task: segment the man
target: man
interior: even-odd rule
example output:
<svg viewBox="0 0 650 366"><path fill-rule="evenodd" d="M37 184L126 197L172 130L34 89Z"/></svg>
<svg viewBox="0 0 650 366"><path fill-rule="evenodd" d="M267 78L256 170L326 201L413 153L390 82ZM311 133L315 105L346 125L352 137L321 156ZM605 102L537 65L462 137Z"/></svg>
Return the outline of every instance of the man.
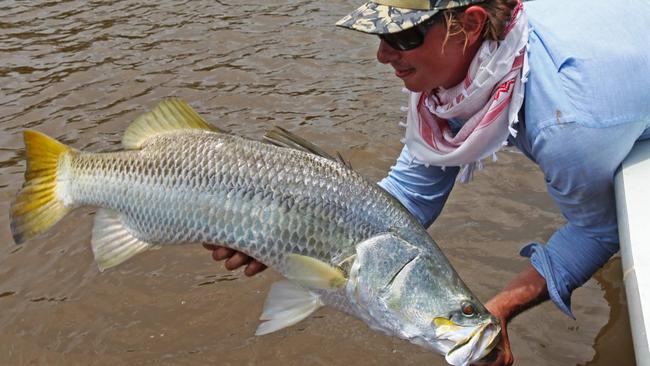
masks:
<svg viewBox="0 0 650 366"><path fill-rule="evenodd" d="M365 4L338 22L339 26L379 36L378 61L391 66L410 92L404 150L387 176L379 184L398 199L427 227L437 218L456 180L468 181L481 159L491 156L508 139L538 165L544 174L549 194L554 198L568 222L551 237L546 245L531 243L522 249L521 254L531 258L531 263L485 306L502 322L502 338L500 346L487 362L492 365L511 365L513 360L505 326L514 316L550 298L563 311L571 316L570 297L573 290L580 286L619 249L613 185L614 173L635 142L650 137L650 73L635 70L650 70L650 56L645 39L650 30L650 4L641 0L627 0L612 6L610 2L579 0L569 2L546 0L523 4L515 0L377 0ZM225 248L211 246L215 260L227 259L225 268L232 269L247 264L246 275L252 275L264 269L263 264Z"/></svg>

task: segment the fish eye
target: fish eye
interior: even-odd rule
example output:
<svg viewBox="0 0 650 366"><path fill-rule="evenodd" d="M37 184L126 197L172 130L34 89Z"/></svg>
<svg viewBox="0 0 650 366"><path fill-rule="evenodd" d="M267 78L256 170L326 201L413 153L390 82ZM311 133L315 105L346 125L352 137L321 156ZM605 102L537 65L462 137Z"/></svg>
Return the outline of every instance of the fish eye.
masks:
<svg viewBox="0 0 650 366"><path fill-rule="evenodd" d="M464 316L470 317L475 315L475 305L468 301L465 301L461 303L461 311Z"/></svg>

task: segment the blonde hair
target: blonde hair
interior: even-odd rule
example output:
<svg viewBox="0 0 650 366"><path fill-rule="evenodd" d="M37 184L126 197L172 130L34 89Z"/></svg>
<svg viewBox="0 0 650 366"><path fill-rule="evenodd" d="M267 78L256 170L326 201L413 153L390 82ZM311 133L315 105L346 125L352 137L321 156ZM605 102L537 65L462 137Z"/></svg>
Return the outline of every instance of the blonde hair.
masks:
<svg viewBox="0 0 650 366"><path fill-rule="evenodd" d="M487 18L483 28L483 39L496 41L504 39L504 32L511 19L513 9L517 6L519 0L489 0L475 5L483 8L487 14ZM450 37L462 34L465 36L465 43L464 48L466 48L468 41L467 33L458 14L462 14L468 6L444 10L442 14L446 25L447 31L443 45L443 49Z"/></svg>

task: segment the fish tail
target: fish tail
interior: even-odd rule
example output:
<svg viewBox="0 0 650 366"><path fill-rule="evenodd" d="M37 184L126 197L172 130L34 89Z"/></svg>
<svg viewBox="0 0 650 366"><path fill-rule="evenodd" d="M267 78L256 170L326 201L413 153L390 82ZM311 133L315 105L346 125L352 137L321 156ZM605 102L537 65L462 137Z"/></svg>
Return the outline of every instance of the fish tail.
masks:
<svg viewBox="0 0 650 366"><path fill-rule="evenodd" d="M72 149L50 137L37 131L27 130L23 133L25 142L27 166L24 185L11 205L10 212L11 228L14 241L19 244L47 230L68 213L72 209L65 206L63 201L57 195L57 177L62 157Z"/></svg>

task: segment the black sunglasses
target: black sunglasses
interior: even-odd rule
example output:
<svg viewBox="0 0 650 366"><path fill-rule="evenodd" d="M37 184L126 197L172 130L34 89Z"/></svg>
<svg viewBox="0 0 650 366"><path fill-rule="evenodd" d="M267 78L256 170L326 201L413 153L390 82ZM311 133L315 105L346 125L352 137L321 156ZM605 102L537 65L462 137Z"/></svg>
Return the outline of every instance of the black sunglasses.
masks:
<svg viewBox="0 0 650 366"><path fill-rule="evenodd" d="M387 43L392 48L399 51L403 51L412 50L421 46L429 29L436 23L439 18L437 15L428 20L411 28L396 33L378 34L379 38Z"/></svg>

